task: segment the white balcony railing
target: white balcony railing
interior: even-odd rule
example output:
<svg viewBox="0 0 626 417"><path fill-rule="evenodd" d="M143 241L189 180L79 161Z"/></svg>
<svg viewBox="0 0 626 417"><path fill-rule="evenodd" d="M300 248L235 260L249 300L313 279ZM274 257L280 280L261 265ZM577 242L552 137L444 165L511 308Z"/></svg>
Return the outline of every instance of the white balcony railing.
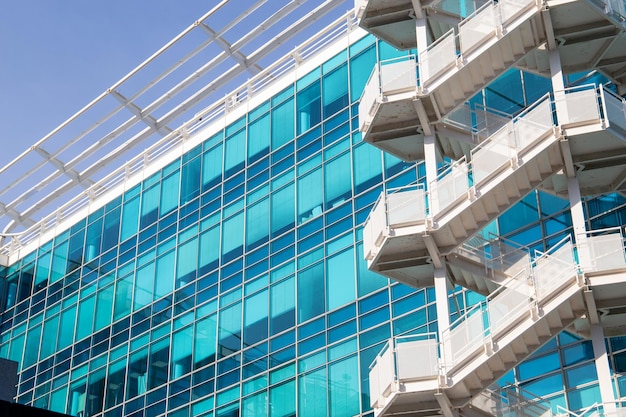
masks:
<svg viewBox="0 0 626 417"><path fill-rule="evenodd" d="M417 78L417 68L416 57L413 55L406 56L382 61L376 64L367 82L362 94L359 105L359 117L360 129L363 133L367 130L374 117L379 104L385 101L389 101L388 96L405 92L416 91L418 83Z"/></svg>
<svg viewBox="0 0 626 417"><path fill-rule="evenodd" d="M485 3L464 19L458 25L458 33L453 28L435 42L427 47L419 56L421 77L423 85L427 86L449 69L464 61L471 54L478 49L486 42L499 34L509 32L517 23L517 18L525 12L534 8L539 10L537 0L504 0L498 1L492 0Z"/></svg>

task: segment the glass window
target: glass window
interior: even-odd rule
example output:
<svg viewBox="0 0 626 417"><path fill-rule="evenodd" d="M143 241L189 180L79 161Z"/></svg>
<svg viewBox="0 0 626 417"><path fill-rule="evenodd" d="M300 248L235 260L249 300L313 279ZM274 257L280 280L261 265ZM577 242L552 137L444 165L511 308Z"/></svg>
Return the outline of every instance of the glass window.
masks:
<svg viewBox="0 0 626 417"><path fill-rule="evenodd" d="M352 186L351 179L351 167L350 154L346 153L324 165L324 186L326 204L328 208L330 208L341 203L347 199L350 198Z"/></svg>
<svg viewBox="0 0 626 417"><path fill-rule="evenodd" d="M321 262L298 273L298 322L301 323L307 320L325 312L325 301L320 298L324 296L324 264Z"/></svg>
<svg viewBox="0 0 626 417"><path fill-rule="evenodd" d="M272 111L272 140L271 138L272 151L277 149L289 141L294 137L295 124L294 119L294 100L291 98L282 104L276 107Z"/></svg>
<svg viewBox="0 0 626 417"><path fill-rule="evenodd" d="M154 262L151 262L137 270L134 289L134 296L133 311L136 311L152 302L153 298L153 293L155 274L155 266Z"/></svg>
<svg viewBox="0 0 626 417"><path fill-rule="evenodd" d="M110 285L105 288L98 291L97 296L95 314L95 326L94 333L101 329L111 324L112 316L113 304L114 286Z"/></svg>
<svg viewBox="0 0 626 417"><path fill-rule="evenodd" d="M161 188L160 205L159 209L161 217L175 209L178 205L179 199L179 193L180 177L179 170L164 179ZM191 181L191 178L186 180Z"/></svg>
<svg viewBox="0 0 626 417"><path fill-rule="evenodd" d="M298 179L298 220L299 224L322 214L323 197L322 174L321 168L318 168L308 174Z"/></svg>
<svg viewBox="0 0 626 417"><path fill-rule="evenodd" d="M327 118L345 107L349 104L348 93L348 77L347 64L345 63L322 78L323 93L323 110L324 118Z"/></svg>
<svg viewBox="0 0 626 417"><path fill-rule="evenodd" d="M224 176L226 178L240 171L244 168L244 164L246 153L246 131L244 129L226 139L225 146L224 169Z"/></svg>
<svg viewBox="0 0 626 417"><path fill-rule="evenodd" d="M198 241L197 237L191 239L178 247L177 261L176 288L182 287L196 278L196 274L198 258Z"/></svg>
<svg viewBox="0 0 626 417"><path fill-rule="evenodd" d="M206 365L215 361L216 347L216 321L217 317L215 313L205 318L197 321L195 325L194 348L193 356L194 362L194 369L198 369Z"/></svg>
<svg viewBox="0 0 626 417"><path fill-rule="evenodd" d="M94 320L95 296L91 296L81 300L79 304L77 319L77 323L75 340L78 341L91 334Z"/></svg>
<svg viewBox="0 0 626 417"><path fill-rule="evenodd" d="M295 325L295 278L293 276L270 287L270 329L272 335L277 334Z"/></svg>
<svg viewBox="0 0 626 417"><path fill-rule="evenodd" d="M321 96L320 83L316 82L297 93L297 133L298 135L306 131L321 122Z"/></svg>
<svg viewBox="0 0 626 417"><path fill-rule="evenodd" d="M359 379L356 377L345 377L348 376L354 376L358 375L358 361L356 355L334 363L329 366L329 378L328 385L334 388L329 391L329 416L342 416L359 414L360 406Z"/></svg>
<svg viewBox="0 0 626 417"><path fill-rule="evenodd" d="M365 50L354 57L351 58L350 63L350 90L351 98L353 102L359 99L366 84L373 70L376 60L376 52L375 45L372 45ZM375 148L370 146L368 147Z"/></svg>
<svg viewBox="0 0 626 417"><path fill-rule="evenodd" d="M122 219L122 224L120 240L122 242L137 233L138 229L139 203L140 201L139 196L125 202L123 206Z"/></svg>
<svg viewBox="0 0 626 417"><path fill-rule="evenodd" d="M251 164L268 154L270 141L270 115L268 113L249 125L248 130L248 163Z"/></svg>
<svg viewBox="0 0 626 417"><path fill-rule="evenodd" d="M295 207L294 184L293 182L278 191L272 193L271 198L271 232L272 237L278 236L285 231L292 228L294 224Z"/></svg>
<svg viewBox="0 0 626 417"><path fill-rule="evenodd" d="M252 296L246 298L244 302L244 329L243 338L244 346L249 346L268 337L268 313L269 307L268 293L267 289Z"/></svg>
<svg viewBox="0 0 626 417"><path fill-rule="evenodd" d="M241 349L241 302L238 302L227 308L220 310L219 317L219 357L225 357Z"/></svg>
<svg viewBox="0 0 626 417"><path fill-rule="evenodd" d="M190 372L192 367L193 334L193 326L189 326L174 333L172 337L171 354L171 375L170 379L176 379Z"/></svg>
<svg viewBox="0 0 626 417"><path fill-rule="evenodd" d="M328 394L327 377L326 368L324 367L315 371L306 373L300 376L298 380L298 415L304 417L323 417L328 415L327 406Z"/></svg>
<svg viewBox="0 0 626 417"><path fill-rule="evenodd" d="M202 176L203 190L208 190L221 181L222 177L222 164L223 154L222 144L219 144L204 154L202 166Z"/></svg>
<svg viewBox="0 0 626 417"><path fill-rule="evenodd" d="M355 286L354 249L351 247L335 255L331 256L327 259L326 278L327 282L326 287L327 307L329 311L341 306L354 300L356 295L355 292Z"/></svg>
<svg viewBox="0 0 626 417"><path fill-rule="evenodd" d="M244 226L244 215L242 211L240 213L233 216L223 222L222 247L222 261L225 263L243 254Z"/></svg>
<svg viewBox="0 0 626 417"><path fill-rule="evenodd" d="M272 405L270 408L270 417L288 417L296 415L296 403L295 380L270 388L270 404Z"/></svg>
<svg viewBox="0 0 626 417"><path fill-rule="evenodd" d="M220 229L218 225L201 234L199 238L199 275L203 275L208 272L217 267L220 250Z"/></svg>
<svg viewBox="0 0 626 417"><path fill-rule="evenodd" d="M269 235L269 198L265 198L246 209L246 248L249 250L253 249L268 241Z"/></svg>
<svg viewBox="0 0 626 417"><path fill-rule="evenodd" d="M180 200L180 204L182 205L192 200L198 196L200 192L201 166L202 158L196 158L182 166ZM166 185L165 180L163 183L164 192L170 192L174 195L177 195L178 189L178 175L174 174L176 183L173 182ZM172 190L169 190L168 186L172 186Z"/></svg>
<svg viewBox="0 0 626 417"><path fill-rule="evenodd" d="M157 220L158 216L158 208L160 197L160 182L154 186L147 190L143 190L142 197L141 210L140 227L142 229Z"/></svg>

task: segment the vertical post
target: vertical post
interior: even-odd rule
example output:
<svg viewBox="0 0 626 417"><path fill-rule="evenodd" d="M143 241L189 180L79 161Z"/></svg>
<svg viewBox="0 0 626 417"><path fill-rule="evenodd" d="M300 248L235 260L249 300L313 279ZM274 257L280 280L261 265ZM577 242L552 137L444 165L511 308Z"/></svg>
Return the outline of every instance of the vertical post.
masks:
<svg viewBox="0 0 626 417"><path fill-rule="evenodd" d="M604 409L604 414L609 416L614 415L617 413L611 378L609 363L606 349L604 333L602 327L598 324L590 323L591 336L598 379L601 397Z"/></svg>
<svg viewBox="0 0 626 417"><path fill-rule="evenodd" d="M567 109L565 99L565 88L560 57L559 53L557 49L549 50L549 60L552 84L556 109L557 119L560 124L567 121Z"/></svg>

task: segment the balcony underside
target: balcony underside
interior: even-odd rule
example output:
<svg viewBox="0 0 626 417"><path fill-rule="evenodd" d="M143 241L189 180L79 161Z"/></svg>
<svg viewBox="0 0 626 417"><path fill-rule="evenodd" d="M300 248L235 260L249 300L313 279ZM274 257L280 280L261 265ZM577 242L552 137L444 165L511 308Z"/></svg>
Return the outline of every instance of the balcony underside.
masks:
<svg viewBox="0 0 626 417"><path fill-rule="evenodd" d="M555 44L558 48L563 72L569 74L597 69L618 84L626 84L626 38L624 34L625 27L624 23L608 15L591 1L554 1L547 1L551 23L553 28ZM543 74L549 76L550 72L549 60L546 46L536 49L517 64L519 68Z"/></svg>
<svg viewBox="0 0 626 417"><path fill-rule="evenodd" d="M606 129L605 130L599 122L595 130L590 131L573 128L564 130L582 196L590 196L614 192L620 192L626 190L626 137L618 127ZM541 189L566 198L568 194L567 179L565 173L559 173L541 185Z"/></svg>

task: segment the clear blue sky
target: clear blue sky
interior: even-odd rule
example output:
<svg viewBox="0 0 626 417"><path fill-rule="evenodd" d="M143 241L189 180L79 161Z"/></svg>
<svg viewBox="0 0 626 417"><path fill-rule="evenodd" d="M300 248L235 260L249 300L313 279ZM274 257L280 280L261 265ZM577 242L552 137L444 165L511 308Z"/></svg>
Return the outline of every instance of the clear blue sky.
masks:
<svg viewBox="0 0 626 417"><path fill-rule="evenodd" d="M218 0L3 0L0 20L0 165L4 165L83 107L208 11Z"/></svg>

